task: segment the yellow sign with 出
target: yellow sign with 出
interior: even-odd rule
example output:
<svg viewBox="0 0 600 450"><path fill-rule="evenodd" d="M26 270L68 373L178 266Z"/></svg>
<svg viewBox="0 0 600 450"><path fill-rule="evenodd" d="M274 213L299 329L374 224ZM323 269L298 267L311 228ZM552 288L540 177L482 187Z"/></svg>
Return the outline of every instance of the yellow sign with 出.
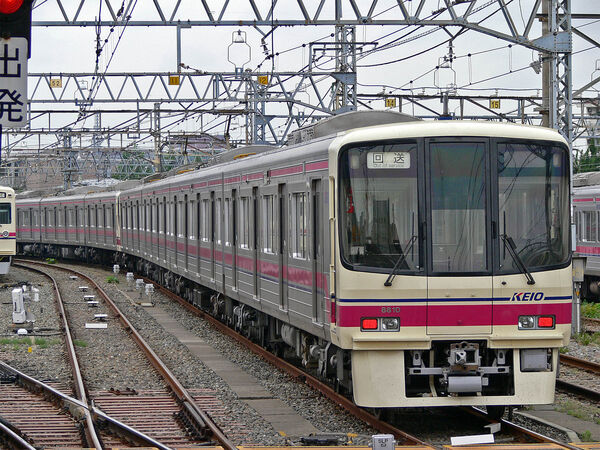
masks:
<svg viewBox="0 0 600 450"><path fill-rule="evenodd" d="M267 75L260 75L262 76L258 76L258 83L262 85L268 85L269 81L269 79Z"/></svg>
<svg viewBox="0 0 600 450"><path fill-rule="evenodd" d="M53 88L62 88L62 79L50 79L50 87Z"/></svg>
<svg viewBox="0 0 600 450"><path fill-rule="evenodd" d="M396 98L386 98L385 101L385 107L396 107Z"/></svg>
<svg viewBox="0 0 600 450"><path fill-rule="evenodd" d="M501 105L500 99L490 99L490 109L500 109Z"/></svg>
<svg viewBox="0 0 600 450"><path fill-rule="evenodd" d="M179 85L180 83L180 77L177 75L172 75L174 76L169 76L169 85Z"/></svg>

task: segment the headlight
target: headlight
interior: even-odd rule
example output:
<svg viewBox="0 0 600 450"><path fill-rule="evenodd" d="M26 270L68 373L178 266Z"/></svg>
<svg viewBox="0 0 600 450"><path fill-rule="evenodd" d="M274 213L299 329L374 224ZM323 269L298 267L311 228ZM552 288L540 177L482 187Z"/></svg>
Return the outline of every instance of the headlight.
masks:
<svg viewBox="0 0 600 450"><path fill-rule="evenodd" d="M399 318L382 318L382 330L385 331L394 331L399 330Z"/></svg>
<svg viewBox="0 0 600 450"><path fill-rule="evenodd" d="M519 316L518 323L519 330L520 329L531 329L535 327L535 320L534 316Z"/></svg>

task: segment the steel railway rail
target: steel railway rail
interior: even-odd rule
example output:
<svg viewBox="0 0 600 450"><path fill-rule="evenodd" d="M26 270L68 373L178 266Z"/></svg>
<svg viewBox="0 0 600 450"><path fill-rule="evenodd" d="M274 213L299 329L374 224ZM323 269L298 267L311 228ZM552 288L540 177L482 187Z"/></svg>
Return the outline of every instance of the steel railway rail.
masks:
<svg viewBox="0 0 600 450"><path fill-rule="evenodd" d="M600 364L585 360L565 354L560 354L560 362L565 365L588 371L595 374L600 375Z"/></svg>
<svg viewBox="0 0 600 450"><path fill-rule="evenodd" d="M580 396L589 400L600 402L600 392L572 383L557 378L557 388L565 392ZM565 365L590 372L600 377L600 364L563 354L560 357L560 362Z"/></svg>
<svg viewBox="0 0 600 450"><path fill-rule="evenodd" d="M498 421L501 425L502 429L510 431L515 437L519 443L537 443L552 444L573 450L577 450L578 447L565 443L560 442L556 440L514 423L508 420L502 419ZM486 417L486 413L475 407L465 408L467 411L483 420L487 420L491 423L497 422Z"/></svg>
<svg viewBox="0 0 600 450"><path fill-rule="evenodd" d="M82 438L80 417L82 412L89 407L77 399L65 394L55 386L50 386L23 373L0 360L0 389L2 401L0 405L0 448L10 448L29 449L54 446L60 441L60 445L68 447L85 447L86 443Z"/></svg>
<svg viewBox="0 0 600 450"><path fill-rule="evenodd" d="M117 306L95 281L82 273L68 268L54 265L50 266L34 261L25 261L21 260L20 263L41 265L74 274L88 282L106 303L147 357L150 362L165 381L174 394L180 406L180 410L186 424L195 431L195 434L210 440L216 440L226 450L234 450L235 446L197 403L194 398L148 345L135 328L121 312ZM82 394L81 402L87 405L88 401L73 345L73 340L68 329L64 308L56 280L49 274L42 270L21 264L14 265L43 274L52 280L57 297L61 316L65 327L69 359L74 367L73 371L76 382L76 389L78 397ZM84 410L89 416L89 420L86 415L86 435L89 434L88 441L90 447L101 448L100 440L94 431L94 422L90 408ZM168 447L132 429L134 440L146 446L152 446L162 449L167 449ZM119 424L119 421L104 415L104 423L113 424Z"/></svg>
<svg viewBox="0 0 600 450"><path fill-rule="evenodd" d="M3 402L12 411L1 411L3 420L0 424L0 440L10 448L47 448L59 446L65 448L90 447L87 440L93 432L98 440L97 448L102 448L97 430L108 429L112 435L120 436L124 442L153 447L162 450L169 450L165 446L99 410L96 406L87 404L78 399L69 396L52 386L35 379L0 361L0 372L3 376L2 390ZM90 422L94 428L91 433L85 430ZM19 411L14 411L14 404L19 404ZM89 415L91 422L85 420Z"/></svg>
<svg viewBox="0 0 600 450"><path fill-rule="evenodd" d="M600 331L600 319L586 317L582 317L582 323L585 327L587 331Z"/></svg>

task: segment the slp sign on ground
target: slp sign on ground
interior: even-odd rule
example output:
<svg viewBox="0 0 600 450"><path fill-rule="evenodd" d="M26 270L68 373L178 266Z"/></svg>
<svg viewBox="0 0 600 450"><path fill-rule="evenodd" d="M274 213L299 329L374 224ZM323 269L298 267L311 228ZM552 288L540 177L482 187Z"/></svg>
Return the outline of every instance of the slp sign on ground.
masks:
<svg viewBox="0 0 600 450"><path fill-rule="evenodd" d="M15 37L8 39L0 39L0 126L9 128L22 127L26 125L28 96L27 98L27 74L28 42L26 38L20 37Z"/></svg>

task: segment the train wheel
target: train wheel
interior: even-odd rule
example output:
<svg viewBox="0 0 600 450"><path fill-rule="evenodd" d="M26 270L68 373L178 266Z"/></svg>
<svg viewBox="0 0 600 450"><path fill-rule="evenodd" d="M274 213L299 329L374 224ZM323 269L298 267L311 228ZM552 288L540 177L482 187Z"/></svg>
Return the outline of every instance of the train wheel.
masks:
<svg viewBox="0 0 600 450"><path fill-rule="evenodd" d="M487 406L486 407L487 415L491 418L495 420L499 420L503 417L505 409L505 405L489 405Z"/></svg>

